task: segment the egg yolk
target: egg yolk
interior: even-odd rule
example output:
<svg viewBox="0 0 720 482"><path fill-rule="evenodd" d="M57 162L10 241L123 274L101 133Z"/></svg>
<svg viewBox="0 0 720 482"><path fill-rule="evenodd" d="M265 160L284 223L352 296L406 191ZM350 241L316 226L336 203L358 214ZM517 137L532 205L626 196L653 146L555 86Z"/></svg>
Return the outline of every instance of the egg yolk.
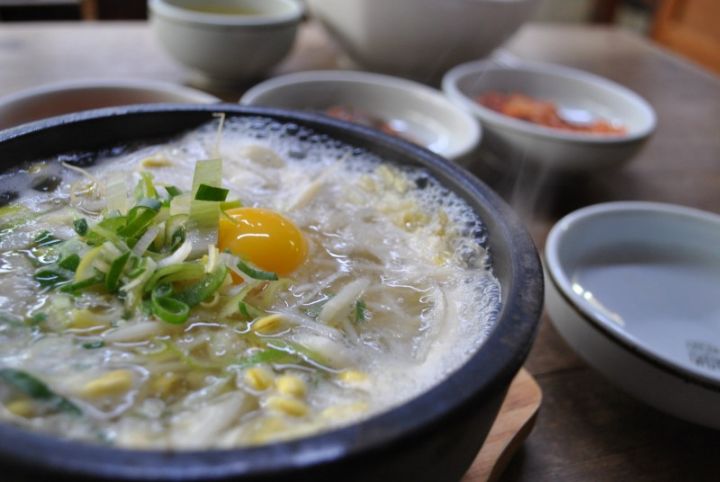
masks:
<svg viewBox="0 0 720 482"><path fill-rule="evenodd" d="M299 267L304 261L307 255L307 244L299 228L290 220L281 214L271 210L261 208L241 207L226 211L229 218L221 217L219 223L218 246L221 251L228 250L232 253L250 262L262 270L274 272L281 276L287 276Z"/></svg>

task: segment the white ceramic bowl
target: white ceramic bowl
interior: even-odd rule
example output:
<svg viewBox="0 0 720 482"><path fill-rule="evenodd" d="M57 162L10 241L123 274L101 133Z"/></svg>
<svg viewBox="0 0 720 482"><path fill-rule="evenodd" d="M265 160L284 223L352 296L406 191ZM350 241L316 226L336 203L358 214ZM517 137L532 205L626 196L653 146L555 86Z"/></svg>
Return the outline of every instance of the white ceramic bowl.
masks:
<svg viewBox="0 0 720 482"><path fill-rule="evenodd" d="M370 70L413 78L424 81L438 80L446 70L462 62L486 56L511 36L533 13L539 0L307 0L311 13L321 21L329 32L356 62Z"/></svg>
<svg viewBox="0 0 720 482"><path fill-rule="evenodd" d="M656 116L651 106L639 96L621 85L590 73L558 65L532 62L484 60L460 65L449 71L442 80L443 90L453 101L463 106L479 118L485 131L483 148L510 165L527 162L550 169L568 171L589 171L617 167L631 159L655 130ZM493 91L511 93L516 92L552 102L561 107L582 109L606 120L619 122L628 130L625 135L614 136L571 132L545 127L501 114L479 104L474 100L478 95Z"/></svg>
<svg viewBox="0 0 720 482"><path fill-rule="evenodd" d="M176 60L217 83L235 83L262 76L286 56L294 43L298 25L303 13L303 5L295 0L150 0L149 5L151 26L160 42ZM218 11L237 9L246 9L254 14L205 13L213 10Z"/></svg>
<svg viewBox="0 0 720 482"><path fill-rule="evenodd" d="M324 112L330 106L341 106L353 108L388 122L409 139L449 159L461 161L476 147L480 139L480 128L478 122L470 115L450 102L441 92L415 82L384 75L350 71L316 71L288 75L268 80L250 89L240 100L242 104Z"/></svg>
<svg viewBox="0 0 720 482"><path fill-rule="evenodd" d="M10 128L25 123L49 117L85 110L122 105L152 103L208 103L219 102L220 99L201 91L165 82L142 80L127 80L87 79L53 83L13 93L0 98L0 129Z"/></svg>
<svg viewBox="0 0 720 482"><path fill-rule="evenodd" d="M559 332L578 354L618 386L639 399L661 410L686 420L720 429L720 253L720 215L668 204L637 202L617 202L595 205L575 211L558 222L551 231L545 249L546 273L546 309Z"/></svg>

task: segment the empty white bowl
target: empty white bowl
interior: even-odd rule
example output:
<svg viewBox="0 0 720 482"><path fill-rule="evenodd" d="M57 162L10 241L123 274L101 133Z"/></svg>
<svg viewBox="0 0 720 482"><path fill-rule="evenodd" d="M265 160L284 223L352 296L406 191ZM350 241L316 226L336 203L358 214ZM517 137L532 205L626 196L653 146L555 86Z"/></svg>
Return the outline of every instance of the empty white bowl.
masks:
<svg viewBox="0 0 720 482"><path fill-rule="evenodd" d="M575 211L558 222L550 232L545 249L546 273L546 309L559 332L578 354L610 380L635 397L661 410L686 420L720 429L720 279L720 215L674 205L640 202L616 202L592 206Z"/></svg>
<svg viewBox="0 0 720 482"><path fill-rule="evenodd" d="M236 83L262 76L283 59L289 52L295 40L298 25L303 14L303 5L295 0L150 0L149 5L151 26L160 42L177 61L198 72L215 83Z"/></svg>
<svg viewBox="0 0 720 482"><path fill-rule="evenodd" d="M527 162L552 170L569 171L590 171L620 166L632 158L655 130L656 116L651 106L639 96L621 85L593 74L558 65L532 62L484 60L464 64L450 70L443 79L443 90L455 102L472 112L481 122L485 131L483 148L510 165ZM582 109L606 120L620 122L628 131L623 135L607 135L569 132L539 125L510 117L480 105L475 99L479 95L492 91L507 93L522 93L535 98L554 102L558 107Z"/></svg>
<svg viewBox="0 0 720 482"><path fill-rule="evenodd" d="M321 21L328 31L354 60L361 64L366 69L428 81L439 79L446 70L462 62L486 56L511 36L534 12L539 0L307 0L311 13Z"/></svg>
<svg viewBox="0 0 720 482"><path fill-rule="evenodd" d="M334 105L353 108L387 122L408 139L449 159L461 161L476 147L480 139L480 128L478 122L469 114L449 101L441 92L415 82L384 75L350 71L314 71L287 75L268 80L250 89L239 101L243 104L323 112Z"/></svg>
<svg viewBox="0 0 720 482"><path fill-rule="evenodd" d="M87 79L53 83L16 92L0 98L0 129L10 128L25 123L49 117L91 109L123 105L150 103L218 103L220 99L201 91L165 82L142 80L129 80Z"/></svg>

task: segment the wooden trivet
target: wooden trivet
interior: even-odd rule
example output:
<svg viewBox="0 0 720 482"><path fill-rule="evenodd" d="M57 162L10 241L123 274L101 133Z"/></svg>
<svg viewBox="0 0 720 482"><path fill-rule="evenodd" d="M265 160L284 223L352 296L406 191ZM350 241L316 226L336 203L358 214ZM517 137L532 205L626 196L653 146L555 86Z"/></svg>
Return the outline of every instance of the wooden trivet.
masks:
<svg viewBox="0 0 720 482"><path fill-rule="evenodd" d="M530 433L533 427L542 399L542 392L536 381L525 369L521 369L514 379L510 387L496 419L481 450L461 482L492 482L497 480L515 453Z"/></svg>

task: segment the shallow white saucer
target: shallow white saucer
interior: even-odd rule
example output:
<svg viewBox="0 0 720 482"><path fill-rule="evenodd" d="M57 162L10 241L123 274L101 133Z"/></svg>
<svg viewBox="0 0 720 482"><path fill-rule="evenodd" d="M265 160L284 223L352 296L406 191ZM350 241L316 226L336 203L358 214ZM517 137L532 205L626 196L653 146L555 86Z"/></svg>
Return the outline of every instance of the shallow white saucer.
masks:
<svg viewBox="0 0 720 482"><path fill-rule="evenodd" d="M656 408L693 422L720 429L720 215L674 205L639 202L617 202L596 205L575 211L558 222L550 232L545 251L547 284L546 308L558 331L581 357L626 391Z"/></svg>
<svg viewBox="0 0 720 482"><path fill-rule="evenodd" d="M44 118L91 109L124 105L150 103L207 103L220 102L218 98L198 90L166 82L134 79L83 79L48 84L13 93L0 98L0 130Z"/></svg>

